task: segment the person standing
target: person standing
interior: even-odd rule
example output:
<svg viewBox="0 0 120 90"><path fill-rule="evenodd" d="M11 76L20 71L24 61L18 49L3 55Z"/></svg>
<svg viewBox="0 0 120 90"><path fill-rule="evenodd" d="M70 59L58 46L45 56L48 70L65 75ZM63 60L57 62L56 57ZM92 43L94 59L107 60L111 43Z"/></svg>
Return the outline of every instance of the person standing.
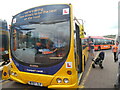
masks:
<svg viewBox="0 0 120 90"><path fill-rule="evenodd" d="M114 56L114 62L118 61L117 60L116 53L117 55L118 46L119 42L115 42L117 43L112 47L112 51Z"/></svg>
<svg viewBox="0 0 120 90"><path fill-rule="evenodd" d="M118 47L117 53L116 56L118 59L118 70L116 83L114 85L115 88L120 88L120 44L118 43L119 44Z"/></svg>
<svg viewBox="0 0 120 90"><path fill-rule="evenodd" d="M90 53L92 57L92 61L94 58L94 45L92 41L89 42Z"/></svg>

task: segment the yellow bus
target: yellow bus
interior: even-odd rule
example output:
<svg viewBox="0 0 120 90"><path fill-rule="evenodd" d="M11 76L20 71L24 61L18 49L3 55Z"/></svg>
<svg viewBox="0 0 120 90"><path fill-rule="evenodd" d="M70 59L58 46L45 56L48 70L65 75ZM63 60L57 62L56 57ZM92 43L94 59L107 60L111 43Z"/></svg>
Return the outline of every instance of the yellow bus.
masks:
<svg viewBox="0 0 120 90"><path fill-rule="evenodd" d="M11 62L7 65L4 66L2 74L2 79L10 79L20 83L32 85L45 87L52 88L78 88L79 86L80 80L82 75L84 71L84 59L82 59L82 47L80 35L80 23L78 23L77 19L74 19L73 16L72 5L70 4L55 4L53 5L45 5L37 7L32 8L19 13L13 17L12 21L11 30L10 35L11 33L10 48L10 54L9 54Z"/></svg>

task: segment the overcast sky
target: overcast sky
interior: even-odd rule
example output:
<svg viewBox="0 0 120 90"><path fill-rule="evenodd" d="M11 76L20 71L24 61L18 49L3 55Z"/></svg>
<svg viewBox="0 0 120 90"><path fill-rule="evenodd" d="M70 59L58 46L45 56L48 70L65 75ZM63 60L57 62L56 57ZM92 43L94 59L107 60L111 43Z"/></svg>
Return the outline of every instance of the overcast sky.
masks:
<svg viewBox="0 0 120 90"><path fill-rule="evenodd" d="M74 16L75 16L79 19L83 19L84 21L84 27L87 34L88 35L96 36L109 35L113 35L118 33L118 1L120 1L120 0L1 0L0 7L0 19L5 19L10 25L12 17L13 16L18 13L27 9L38 6L42 5L51 4L58 4L71 3L73 6Z"/></svg>

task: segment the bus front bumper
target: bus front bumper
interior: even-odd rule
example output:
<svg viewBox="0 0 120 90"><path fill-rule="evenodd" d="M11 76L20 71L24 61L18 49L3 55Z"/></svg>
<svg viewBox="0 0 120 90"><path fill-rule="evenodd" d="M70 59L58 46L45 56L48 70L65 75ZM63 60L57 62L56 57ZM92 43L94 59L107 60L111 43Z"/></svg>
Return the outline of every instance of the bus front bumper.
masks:
<svg viewBox="0 0 120 90"><path fill-rule="evenodd" d="M83 85L77 86L74 84L72 85L51 85L47 87L50 88L57 88L61 89L59 88L63 89L66 88L64 89L70 88L75 89L80 88L84 88L84 86Z"/></svg>

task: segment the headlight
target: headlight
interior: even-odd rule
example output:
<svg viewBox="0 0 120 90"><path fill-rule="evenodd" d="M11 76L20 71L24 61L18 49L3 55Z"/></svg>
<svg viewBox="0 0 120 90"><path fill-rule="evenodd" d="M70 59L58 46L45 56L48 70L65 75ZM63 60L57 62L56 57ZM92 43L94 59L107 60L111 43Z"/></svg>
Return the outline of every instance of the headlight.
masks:
<svg viewBox="0 0 120 90"><path fill-rule="evenodd" d="M14 72L13 72L10 74L14 76Z"/></svg>
<svg viewBox="0 0 120 90"><path fill-rule="evenodd" d="M62 79L60 78L58 78L56 79L57 83L62 83Z"/></svg>
<svg viewBox="0 0 120 90"><path fill-rule="evenodd" d="M69 80L66 78L63 79L64 83L69 83Z"/></svg>
<svg viewBox="0 0 120 90"><path fill-rule="evenodd" d="M11 72L11 75L16 76L17 76L17 73L15 72Z"/></svg>
<svg viewBox="0 0 120 90"><path fill-rule="evenodd" d="M15 71L14 76L17 76L17 73Z"/></svg>

